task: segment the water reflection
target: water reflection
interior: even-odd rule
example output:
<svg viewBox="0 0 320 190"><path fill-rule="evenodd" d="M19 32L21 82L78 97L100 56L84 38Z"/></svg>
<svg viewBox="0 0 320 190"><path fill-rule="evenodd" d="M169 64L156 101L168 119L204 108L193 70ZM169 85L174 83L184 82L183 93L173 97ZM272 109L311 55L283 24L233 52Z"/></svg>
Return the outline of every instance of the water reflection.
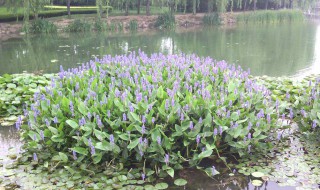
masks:
<svg viewBox="0 0 320 190"><path fill-rule="evenodd" d="M253 75L265 75L274 76L293 75L316 64L318 67L309 70L320 72L319 64L319 26L315 23L296 23L292 24L268 25L232 27L228 28L209 28L185 31L169 32L162 32L148 31L147 33L125 34L99 34L95 33L73 34L66 34L38 36L32 36L21 39L11 39L0 43L0 74L7 73L20 73L25 70L29 72L58 72L60 64L67 68L74 67L95 57L101 57L106 54L116 55L127 53L134 51L142 50L149 54L156 52L160 52L170 54L182 52L187 53L195 53L201 56L209 56L219 60L225 60L231 63L239 64L245 69L250 68Z"/></svg>
<svg viewBox="0 0 320 190"><path fill-rule="evenodd" d="M15 148L14 152L10 152L13 153L19 153L19 150L22 144L19 140L19 135L14 127L4 127L0 126L0 158L6 156L4 155L8 155L10 151L9 150L11 147Z"/></svg>

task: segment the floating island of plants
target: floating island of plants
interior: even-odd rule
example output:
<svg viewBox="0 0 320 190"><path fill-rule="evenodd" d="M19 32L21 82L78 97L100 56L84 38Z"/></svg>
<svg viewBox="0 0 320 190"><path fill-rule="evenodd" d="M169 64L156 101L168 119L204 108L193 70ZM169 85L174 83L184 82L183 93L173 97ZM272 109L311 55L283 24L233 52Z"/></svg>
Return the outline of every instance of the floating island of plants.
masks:
<svg viewBox="0 0 320 190"><path fill-rule="evenodd" d="M112 57L107 56L66 71L61 67L61 71L51 78L51 84L33 93L32 104L23 112L28 121L23 124L22 115L17 118L16 126L20 131L24 142L22 155L18 157L18 163L30 164L19 166L26 171L55 173L49 183L66 188L76 187L81 188L156 188L161 189L169 187L167 183L163 183L160 179L177 176L177 172L187 168L197 168L211 177L218 175L217 167L219 162L224 164L228 171L219 171L223 173L231 173L235 171L267 180L271 170L248 169L235 161L248 160L254 155L267 155L276 149L285 136L285 130L295 123L301 126L300 132L319 132L320 105L319 96L319 80L311 79L307 82L295 82L291 80L280 81L263 78L252 77L249 72L223 61L216 61L211 58L184 54L172 55L154 54L148 56L142 52ZM175 179L174 184L180 186L186 185L187 181L183 179ZM255 184L260 185L262 181L256 180ZM58 175L67 176L58 180Z"/></svg>

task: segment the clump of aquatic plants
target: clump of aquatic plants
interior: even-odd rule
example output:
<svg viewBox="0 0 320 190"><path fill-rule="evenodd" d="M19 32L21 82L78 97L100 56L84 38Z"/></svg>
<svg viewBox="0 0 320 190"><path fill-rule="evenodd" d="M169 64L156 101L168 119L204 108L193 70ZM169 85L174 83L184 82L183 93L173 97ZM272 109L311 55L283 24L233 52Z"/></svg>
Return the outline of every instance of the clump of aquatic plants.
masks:
<svg viewBox="0 0 320 190"><path fill-rule="evenodd" d="M13 125L17 117L14 117L23 113L23 105L26 105L30 100L35 92L40 92L44 87L50 83L50 78L54 76L54 75L47 74L42 76L35 75L31 74L25 74L17 74L11 75L7 74L0 76L0 118L5 118L5 124L1 125Z"/></svg>
<svg viewBox="0 0 320 190"><path fill-rule="evenodd" d="M133 167L142 168L142 176L146 176L145 169L152 169L154 173L162 177L169 175L173 177L176 171L186 166L197 166L203 159L228 161L226 155L244 156L256 151L267 151L271 146L269 140L270 132L277 128L277 114L272 101L269 90L248 77L249 73L223 61L217 62L209 58L198 57L194 55L170 55L154 54L149 57L142 52L113 57L107 56L100 60L92 61L79 67L65 71L61 68L58 79L52 79L51 85L47 87L45 93L34 93L34 101L26 115L29 119L27 125L21 125L20 119L15 126L22 129L22 137L25 142L24 148L26 152L24 158L29 158L45 164L49 162L55 167L69 164L86 166L91 165L122 164L127 168ZM214 176L218 173L213 166L207 173Z"/></svg>
<svg viewBox="0 0 320 190"><path fill-rule="evenodd" d="M213 12L214 13L205 14L203 18L203 21L204 25L208 26L219 25L221 24L221 19L219 13Z"/></svg>
<svg viewBox="0 0 320 190"><path fill-rule="evenodd" d="M280 118L284 118L291 122L297 123L299 127L302 132L319 130L320 120L320 77L315 76L311 76L300 80L289 78L281 78L277 79L273 78L262 77L260 81L262 83L272 92L272 98L276 101L276 105L279 109Z"/></svg>
<svg viewBox="0 0 320 190"><path fill-rule="evenodd" d="M53 23L45 19L37 19L32 22L28 31L32 33L56 33L57 31L57 26Z"/></svg>
<svg viewBox="0 0 320 190"><path fill-rule="evenodd" d="M68 32L83 32L90 31L91 29L91 24L85 21L78 19L75 20L67 26L64 30Z"/></svg>
<svg viewBox="0 0 320 190"><path fill-rule="evenodd" d="M161 29L167 30L171 30L175 28L175 23L176 25L175 18L175 17L173 13L169 12L165 12L161 14L157 17L157 19L155 23L155 27Z"/></svg>

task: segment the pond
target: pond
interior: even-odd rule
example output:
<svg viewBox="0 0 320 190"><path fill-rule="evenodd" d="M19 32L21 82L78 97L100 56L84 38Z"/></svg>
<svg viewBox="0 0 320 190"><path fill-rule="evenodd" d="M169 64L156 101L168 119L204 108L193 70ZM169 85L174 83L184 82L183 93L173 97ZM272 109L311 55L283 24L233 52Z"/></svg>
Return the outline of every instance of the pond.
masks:
<svg viewBox="0 0 320 190"><path fill-rule="evenodd" d="M66 68L70 68L94 58L95 57L101 57L106 54L115 55L141 50L147 53L161 52L167 54L172 54L181 52L188 53L194 53L200 56L209 56L219 60L225 60L229 63L239 65L246 69L250 68L252 75L284 76L299 75L312 72L320 72L319 64L320 60L320 25L313 22L307 22L303 23L294 23L267 25L254 25L237 27L233 26L197 29L180 30L176 32L162 32L152 31L133 34L105 34L89 33L79 34L39 35L9 40L0 42L0 74L9 73L20 73L24 71L35 73L46 73L57 72L61 64Z"/></svg>
<svg viewBox="0 0 320 190"><path fill-rule="evenodd" d="M196 29L173 32L159 32L155 31L131 34L101 34L93 33L75 34L43 35L11 39L0 42L0 75L7 73L21 73L25 71L33 73L54 73L58 71L61 64L65 68L71 68L95 58L100 58L106 54L117 55L141 50L149 54L156 52L161 52L165 54L175 54L180 52L189 53L194 53L200 56L209 56L219 60L223 59L230 63L242 66L245 69L250 69L253 75L284 76L303 76L312 73L320 73L320 24L307 22L301 23L274 25L260 25L250 26ZM284 182L287 178L280 179L281 186L275 182L269 181L258 188L251 185L250 178L238 173L234 176L224 176L214 180L192 170L178 175L188 179L187 189L278 189L289 190L301 185L295 183L291 186ZM0 160L10 161L4 156L13 152L16 153L21 145L18 135L14 127L0 127ZM290 164L284 164L283 168L293 165L295 157L291 160L284 155L285 160L290 160ZM304 181L307 174L300 171L299 177ZM317 188L317 184L312 184L311 188ZM13 146L17 148L13 150L8 149Z"/></svg>

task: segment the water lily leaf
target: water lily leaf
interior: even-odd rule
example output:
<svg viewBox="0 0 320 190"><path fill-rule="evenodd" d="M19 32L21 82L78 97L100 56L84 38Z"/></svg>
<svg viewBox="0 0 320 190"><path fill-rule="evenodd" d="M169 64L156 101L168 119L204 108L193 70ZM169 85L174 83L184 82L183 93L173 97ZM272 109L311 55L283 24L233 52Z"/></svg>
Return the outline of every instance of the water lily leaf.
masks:
<svg viewBox="0 0 320 190"><path fill-rule="evenodd" d="M176 179L174 182L175 185L179 186L183 186L187 184L187 181L184 179Z"/></svg>
<svg viewBox="0 0 320 190"><path fill-rule="evenodd" d="M155 188L160 190L163 189L167 189L168 188L168 184L166 183L159 183L155 185Z"/></svg>
<svg viewBox="0 0 320 190"><path fill-rule="evenodd" d="M16 84L10 83L8 84L7 85L8 88L12 88L12 89L17 87Z"/></svg>
<svg viewBox="0 0 320 190"><path fill-rule="evenodd" d="M260 186L264 183L260 180L252 180L252 182L251 182L253 186Z"/></svg>
<svg viewBox="0 0 320 190"><path fill-rule="evenodd" d="M252 175L252 176L257 178L261 178L261 177L265 176L265 174L261 172L254 172L250 174Z"/></svg>

